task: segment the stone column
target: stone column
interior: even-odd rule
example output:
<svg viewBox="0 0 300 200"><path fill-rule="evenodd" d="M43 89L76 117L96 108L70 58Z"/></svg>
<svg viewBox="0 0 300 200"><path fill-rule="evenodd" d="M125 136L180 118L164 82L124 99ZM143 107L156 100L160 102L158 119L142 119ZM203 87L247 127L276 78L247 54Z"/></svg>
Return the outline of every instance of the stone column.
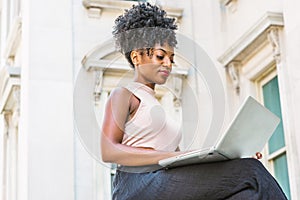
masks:
<svg viewBox="0 0 300 200"><path fill-rule="evenodd" d="M300 138L300 126L299 122L300 116L300 103L299 105L300 97L300 58L299 54L300 50L300 16L299 18L300 2L297 0L287 0L283 1L284 9L283 7L284 23L284 34L285 38L284 42L284 55L282 56L283 62L281 67L279 70L279 74L283 80L285 89L284 95L286 100L286 109L285 121L288 129L287 142L288 163L289 171L291 194L291 199L296 200L300 200L300 172L299 168L300 164L300 144L299 146Z"/></svg>
<svg viewBox="0 0 300 200"><path fill-rule="evenodd" d="M23 200L74 200L74 143L73 120L73 47L72 41L73 33L72 26L73 18L72 7L73 0L67 0L63 1L59 0L44 1L36 0L23 0L22 5L22 57L20 111L19 136L19 165L18 196Z"/></svg>

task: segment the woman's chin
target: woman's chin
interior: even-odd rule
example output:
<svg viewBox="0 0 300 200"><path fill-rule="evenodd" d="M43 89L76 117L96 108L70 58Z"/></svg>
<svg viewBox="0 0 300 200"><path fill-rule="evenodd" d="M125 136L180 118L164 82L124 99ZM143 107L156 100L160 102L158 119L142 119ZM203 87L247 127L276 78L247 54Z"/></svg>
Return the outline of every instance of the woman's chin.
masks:
<svg viewBox="0 0 300 200"><path fill-rule="evenodd" d="M160 80L156 82L156 84L161 85L165 84L167 80L167 79L163 80Z"/></svg>

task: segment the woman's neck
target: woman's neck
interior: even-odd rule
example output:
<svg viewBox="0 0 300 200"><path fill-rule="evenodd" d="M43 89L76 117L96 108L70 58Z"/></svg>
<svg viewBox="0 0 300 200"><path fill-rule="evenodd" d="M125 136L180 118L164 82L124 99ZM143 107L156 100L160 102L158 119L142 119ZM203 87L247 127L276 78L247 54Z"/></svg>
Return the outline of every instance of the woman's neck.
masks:
<svg viewBox="0 0 300 200"><path fill-rule="evenodd" d="M155 89L155 83L150 83L145 81L137 80L139 79L135 79L132 81L137 82L143 84L147 86L153 90Z"/></svg>

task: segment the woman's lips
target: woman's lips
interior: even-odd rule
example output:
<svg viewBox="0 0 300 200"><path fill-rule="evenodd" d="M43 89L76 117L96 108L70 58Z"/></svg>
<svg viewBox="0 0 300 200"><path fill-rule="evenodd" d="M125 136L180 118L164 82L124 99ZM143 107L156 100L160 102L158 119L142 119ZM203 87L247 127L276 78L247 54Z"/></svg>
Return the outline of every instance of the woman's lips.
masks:
<svg viewBox="0 0 300 200"><path fill-rule="evenodd" d="M170 72L171 71L165 70L159 70L160 74L161 72L163 76L169 76Z"/></svg>

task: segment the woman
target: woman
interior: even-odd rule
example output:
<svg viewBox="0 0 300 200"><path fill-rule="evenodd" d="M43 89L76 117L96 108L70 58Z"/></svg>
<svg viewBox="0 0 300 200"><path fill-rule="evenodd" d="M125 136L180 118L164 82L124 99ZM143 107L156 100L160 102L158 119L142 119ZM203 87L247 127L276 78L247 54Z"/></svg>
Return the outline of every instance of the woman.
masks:
<svg viewBox="0 0 300 200"><path fill-rule="evenodd" d="M171 71L174 58L174 48L177 43L175 35L176 25L173 19L166 17L166 12L147 3L134 6L116 19L113 33L119 50L124 54L129 63L134 69L134 80L125 87L116 88L111 94L107 103L102 131L101 144L102 159L106 162L116 163L119 165L114 182L113 199L150 199L176 199L274 199L287 199L278 184L258 160L254 159L240 159L223 162L192 165L168 169L162 169L157 166L159 160L181 154L178 147L181 138L180 129L164 112L161 106L154 96L155 85L165 83Z"/></svg>

